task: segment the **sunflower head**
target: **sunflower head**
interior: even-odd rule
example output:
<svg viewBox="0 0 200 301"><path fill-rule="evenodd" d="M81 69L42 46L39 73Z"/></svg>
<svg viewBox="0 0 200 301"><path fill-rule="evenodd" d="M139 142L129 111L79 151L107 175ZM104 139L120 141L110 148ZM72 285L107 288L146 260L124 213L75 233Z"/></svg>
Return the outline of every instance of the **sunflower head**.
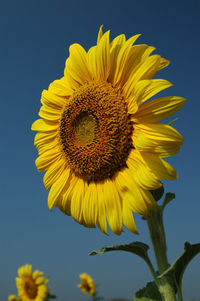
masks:
<svg viewBox="0 0 200 301"><path fill-rule="evenodd" d="M16 283L19 297L24 301L43 301L47 300L49 293L49 292L48 288L46 284L49 280L46 278L42 277L44 273L37 270L33 272L32 271L32 266L27 264L27 265L23 266L18 269L18 273L19 277L16 278Z"/></svg>
<svg viewBox="0 0 200 301"><path fill-rule="evenodd" d="M96 286L93 281L93 280L88 274L84 273L83 273L79 276L81 280L81 282L82 283L78 284L78 286L82 291L83 293L91 295L95 295L96 291Z"/></svg>
<svg viewBox="0 0 200 301"><path fill-rule="evenodd" d="M150 210L156 210L158 206L150 192L163 184L158 180L172 180L177 178L176 171L163 158L168 157L178 152L183 141L182 137L174 128L159 121L178 111L184 105L185 99L177 96L167 96L149 100L157 93L171 86L171 82L161 79L153 79L154 75L160 70L168 65L169 61L158 55L151 55L155 48L147 45L133 45L139 35L134 36L127 40L125 35L120 35L110 42L108 30L104 35L101 27L98 35L97 44L86 51L78 44L71 45L69 50L70 54L67 59L63 77L53 82L48 89L43 91L41 99L42 106L39 113L40 119L33 122L32 129L38 132L35 137L35 144L40 155L36 160L36 165L39 171L45 171L44 182L45 187L50 189L48 200L48 205L50 209L54 206L71 216L79 223L87 227L98 227L107 234L107 221L112 231L117 234L121 233L123 224L132 232L137 233L137 229L131 212L148 215Z"/></svg>

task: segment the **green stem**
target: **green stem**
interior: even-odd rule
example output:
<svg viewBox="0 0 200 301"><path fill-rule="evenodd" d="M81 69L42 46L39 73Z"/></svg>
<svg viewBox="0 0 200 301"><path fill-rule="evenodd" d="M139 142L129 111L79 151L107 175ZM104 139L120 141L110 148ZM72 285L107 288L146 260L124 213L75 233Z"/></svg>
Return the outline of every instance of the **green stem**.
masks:
<svg viewBox="0 0 200 301"><path fill-rule="evenodd" d="M183 301L182 292L180 287L178 285L177 287L177 291L178 301Z"/></svg>
<svg viewBox="0 0 200 301"><path fill-rule="evenodd" d="M158 267L159 274L162 274L169 266L169 264L167 258L167 251L165 235L162 219L162 215L160 211L159 210L157 211L152 211L150 215L147 219L148 226L153 246ZM160 282L159 289L163 296L165 301L176 301L176 294L173 286L173 282L170 276L165 276L160 279Z"/></svg>
<svg viewBox="0 0 200 301"><path fill-rule="evenodd" d="M92 294L94 295L91 295L91 301L96 301L96 294Z"/></svg>

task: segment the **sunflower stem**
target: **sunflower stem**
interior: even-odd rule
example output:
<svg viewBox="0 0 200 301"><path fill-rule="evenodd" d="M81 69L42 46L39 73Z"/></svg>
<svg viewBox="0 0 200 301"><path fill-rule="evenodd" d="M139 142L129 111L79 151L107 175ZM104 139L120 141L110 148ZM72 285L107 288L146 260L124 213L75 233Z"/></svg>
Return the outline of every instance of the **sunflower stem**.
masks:
<svg viewBox="0 0 200 301"><path fill-rule="evenodd" d="M182 292L180 287L177 287L177 291L178 301L183 301L183 299Z"/></svg>
<svg viewBox="0 0 200 301"><path fill-rule="evenodd" d="M147 219L148 226L152 242L158 268L159 274L162 274L169 266L169 264L167 258L167 250L165 234L162 218L162 214L159 210L157 211L152 211ZM174 289L173 280L170 276L163 276L160 280L159 290L163 296L165 301L176 301L176 294Z"/></svg>
<svg viewBox="0 0 200 301"><path fill-rule="evenodd" d="M92 294L91 297L91 301L96 301L97 297L96 299L96 294Z"/></svg>

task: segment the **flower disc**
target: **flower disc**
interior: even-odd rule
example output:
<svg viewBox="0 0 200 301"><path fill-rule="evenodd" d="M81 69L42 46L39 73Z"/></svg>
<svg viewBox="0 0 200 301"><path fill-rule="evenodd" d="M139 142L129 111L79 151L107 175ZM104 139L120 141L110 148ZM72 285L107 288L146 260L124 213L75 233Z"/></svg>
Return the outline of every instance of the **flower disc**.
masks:
<svg viewBox="0 0 200 301"><path fill-rule="evenodd" d="M127 105L119 90L113 88L110 84L99 81L95 81L81 87L72 95L62 115L60 127L60 133L61 143L68 163L71 169L77 177L89 182L93 181L96 182L102 181L108 178L112 178L116 172L126 166L126 161L132 147L132 134L133 130L131 118L127 111Z"/></svg>

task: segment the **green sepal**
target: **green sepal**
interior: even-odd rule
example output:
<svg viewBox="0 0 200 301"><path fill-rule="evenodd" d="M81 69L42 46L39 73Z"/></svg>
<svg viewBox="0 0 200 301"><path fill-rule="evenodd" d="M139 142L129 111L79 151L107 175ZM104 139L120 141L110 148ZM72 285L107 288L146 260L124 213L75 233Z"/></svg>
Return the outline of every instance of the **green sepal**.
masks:
<svg viewBox="0 0 200 301"><path fill-rule="evenodd" d="M175 193L171 193L169 192L167 193L166 193L164 201L161 207L162 211L163 211L166 206L167 205L174 199L175 199L176 196Z"/></svg>
<svg viewBox="0 0 200 301"><path fill-rule="evenodd" d="M154 190L150 190L151 193L156 201L157 202L161 199L164 193L164 187L162 184L162 186Z"/></svg>
<svg viewBox="0 0 200 301"><path fill-rule="evenodd" d="M163 300L158 288L155 282L151 282L147 283L146 287L136 292L134 299L134 301L161 301Z"/></svg>
<svg viewBox="0 0 200 301"><path fill-rule="evenodd" d="M179 289L181 288L182 280L184 272L187 266L192 259L199 253L200 253L200 243L191 245L189 242L186 242L184 246L184 250L180 256L176 259L164 273L157 277L160 278L161 278L168 275L173 274L174 279L176 287Z"/></svg>

